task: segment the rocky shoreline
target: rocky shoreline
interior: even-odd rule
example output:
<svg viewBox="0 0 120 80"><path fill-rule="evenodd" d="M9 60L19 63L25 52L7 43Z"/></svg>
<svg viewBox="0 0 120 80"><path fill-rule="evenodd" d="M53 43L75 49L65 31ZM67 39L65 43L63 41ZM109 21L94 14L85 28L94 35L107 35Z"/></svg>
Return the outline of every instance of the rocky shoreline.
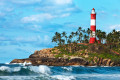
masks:
<svg viewBox="0 0 120 80"><path fill-rule="evenodd" d="M39 51L35 51L34 54L30 55L29 58L23 59L15 59L10 62L10 64L17 63L23 63L27 62L25 63L30 63L35 66L41 65L56 66L120 66L120 64L116 64L115 62L111 61L111 59L106 59L94 57L93 56L93 60L92 61L86 60L86 59L79 56L69 56L69 58L64 56L65 57L60 57L56 58L55 55L58 55L52 52L53 48L48 48L50 49L44 49ZM85 54L81 56L88 57L89 57L88 54ZM59 51L57 50L54 52L59 53Z"/></svg>

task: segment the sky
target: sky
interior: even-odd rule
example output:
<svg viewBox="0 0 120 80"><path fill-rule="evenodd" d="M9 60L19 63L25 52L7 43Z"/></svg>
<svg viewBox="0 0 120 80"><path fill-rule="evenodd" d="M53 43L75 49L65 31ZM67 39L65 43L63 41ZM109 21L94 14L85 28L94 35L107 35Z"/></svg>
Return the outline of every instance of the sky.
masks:
<svg viewBox="0 0 120 80"><path fill-rule="evenodd" d="M84 29L90 28L90 15L92 8L95 8L97 15L97 20L96 18L97 25L97 29L100 29L107 32L107 33L113 30L113 29L120 30L120 0L0 0L0 63L4 63L9 62L14 59L17 59L28 58L30 54L33 54L35 50L40 50L46 48L50 48L54 47L55 44L51 42L52 36L54 36L55 31L56 32L61 32L65 31L69 33L78 29L78 27L82 27Z"/></svg>

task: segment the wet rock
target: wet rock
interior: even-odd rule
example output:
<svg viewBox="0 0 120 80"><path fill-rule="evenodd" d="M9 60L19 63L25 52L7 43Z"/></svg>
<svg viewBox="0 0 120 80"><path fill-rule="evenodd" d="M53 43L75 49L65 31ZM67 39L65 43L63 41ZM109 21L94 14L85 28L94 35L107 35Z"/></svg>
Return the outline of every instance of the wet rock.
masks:
<svg viewBox="0 0 120 80"><path fill-rule="evenodd" d="M103 59L102 64L102 65L106 66L108 59Z"/></svg>
<svg viewBox="0 0 120 80"><path fill-rule="evenodd" d="M114 66L114 62L112 62L111 61L110 66Z"/></svg>
<svg viewBox="0 0 120 80"><path fill-rule="evenodd" d="M110 66L111 60L112 59L108 59L107 64L105 65Z"/></svg>

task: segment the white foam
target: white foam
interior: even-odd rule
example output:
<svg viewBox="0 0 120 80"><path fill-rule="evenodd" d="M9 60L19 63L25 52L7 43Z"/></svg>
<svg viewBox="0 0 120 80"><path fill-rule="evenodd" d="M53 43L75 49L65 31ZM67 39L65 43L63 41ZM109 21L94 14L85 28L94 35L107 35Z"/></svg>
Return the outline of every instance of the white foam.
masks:
<svg viewBox="0 0 120 80"><path fill-rule="evenodd" d="M7 80L36 80L38 76L0 76L0 79Z"/></svg>
<svg viewBox="0 0 120 80"><path fill-rule="evenodd" d="M72 67L62 67L63 69L68 71L72 71Z"/></svg>
<svg viewBox="0 0 120 80"><path fill-rule="evenodd" d="M13 64L17 64L22 65L24 63L10 63Z"/></svg>
<svg viewBox="0 0 120 80"><path fill-rule="evenodd" d="M56 75L54 76L51 77L58 80L76 80L74 76L70 76L60 75Z"/></svg>
<svg viewBox="0 0 120 80"><path fill-rule="evenodd" d="M33 64L30 62L28 62L24 61L26 62L22 63L24 66Z"/></svg>
<svg viewBox="0 0 120 80"><path fill-rule="evenodd" d="M16 67L12 68L5 66L1 66L0 69L2 71L15 72L20 71L21 67Z"/></svg>
<svg viewBox="0 0 120 80"><path fill-rule="evenodd" d="M21 67L13 67L15 68L11 68L12 73L13 72L16 72L21 70Z"/></svg>
<svg viewBox="0 0 120 80"><path fill-rule="evenodd" d="M82 78L96 78L94 77L98 78L102 79L102 78L106 80L117 78L120 78L120 74L71 74L75 77Z"/></svg>
<svg viewBox="0 0 120 80"><path fill-rule="evenodd" d="M2 71L9 71L10 72L11 71L9 67L3 66L1 66L0 69Z"/></svg>
<svg viewBox="0 0 120 80"><path fill-rule="evenodd" d="M4 63L7 64L9 64L9 62Z"/></svg>
<svg viewBox="0 0 120 80"><path fill-rule="evenodd" d="M49 67L44 65L39 65L41 66L36 67L38 66L30 66L30 70L38 73L47 74L45 75L51 74L50 68Z"/></svg>
<svg viewBox="0 0 120 80"><path fill-rule="evenodd" d="M44 65L40 65L42 66L39 66L39 71L44 74L50 74L51 72L49 67Z"/></svg>

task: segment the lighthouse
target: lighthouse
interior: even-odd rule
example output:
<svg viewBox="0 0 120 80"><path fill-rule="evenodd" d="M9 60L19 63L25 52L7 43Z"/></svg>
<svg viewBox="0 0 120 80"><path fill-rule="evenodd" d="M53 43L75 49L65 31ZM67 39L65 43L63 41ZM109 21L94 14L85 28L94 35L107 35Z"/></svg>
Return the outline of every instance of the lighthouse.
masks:
<svg viewBox="0 0 120 80"><path fill-rule="evenodd" d="M94 8L93 8L91 13L91 17L90 28L91 32L90 35L90 39L89 43L95 43L96 39L96 33L95 35L96 29L96 13Z"/></svg>

